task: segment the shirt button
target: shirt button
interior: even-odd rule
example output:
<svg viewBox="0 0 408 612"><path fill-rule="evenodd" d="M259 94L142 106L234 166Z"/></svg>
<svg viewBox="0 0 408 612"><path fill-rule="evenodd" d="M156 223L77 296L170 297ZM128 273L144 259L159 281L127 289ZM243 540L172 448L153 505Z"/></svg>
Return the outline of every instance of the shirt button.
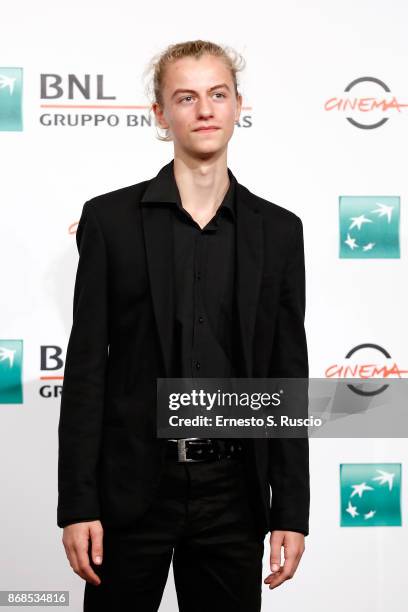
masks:
<svg viewBox="0 0 408 612"><path fill-rule="evenodd" d="M198 369L199 369L201 365L199 361L196 361L195 365L197 370Z"/></svg>
<svg viewBox="0 0 408 612"><path fill-rule="evenodd" d="M201 323L205 320L204 319L201 315L199 318L199 322Z"/></svg>
<svg viewBox="0 0 408 612"><path fill-rule="evenodd" d="M201 274L198 272L196 275L196 279L199 280L201 279Z"/></svg>

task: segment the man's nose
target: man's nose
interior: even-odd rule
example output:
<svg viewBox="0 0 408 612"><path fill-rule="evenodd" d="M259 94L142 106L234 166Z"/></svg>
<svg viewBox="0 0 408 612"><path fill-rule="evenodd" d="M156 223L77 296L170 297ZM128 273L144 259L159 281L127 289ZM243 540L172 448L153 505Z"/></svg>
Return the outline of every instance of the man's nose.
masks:
<svg viewBox="0 0 408 612"><path fill-rule="evenodd" d="M213 112L211 104L209 101L204 100L204 101L199 102L196 108L197 108L197 112L199 117L209 117L213 115Z"/></svg>

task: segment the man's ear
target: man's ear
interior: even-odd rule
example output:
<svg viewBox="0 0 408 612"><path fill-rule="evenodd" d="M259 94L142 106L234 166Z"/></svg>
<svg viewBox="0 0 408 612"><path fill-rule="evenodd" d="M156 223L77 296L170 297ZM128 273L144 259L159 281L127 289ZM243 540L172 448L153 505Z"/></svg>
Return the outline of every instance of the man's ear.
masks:
<svg viewBox="0 0 408 612"><path fill-rule="evenodd" d="M240 94L238 94L237 99L237 107L236 112L235 121L238 121L239 120L242 107L242 100L243 102L242 95Z"/></svg>
<svg viewBox="0 0 408 612"><path fill-rule="evenodd" d="M159 103L155 102L152 105L152 109L154 113L157 126L163 129L168 129L168 125L164 117L163 109L160 107Z"/></svg>

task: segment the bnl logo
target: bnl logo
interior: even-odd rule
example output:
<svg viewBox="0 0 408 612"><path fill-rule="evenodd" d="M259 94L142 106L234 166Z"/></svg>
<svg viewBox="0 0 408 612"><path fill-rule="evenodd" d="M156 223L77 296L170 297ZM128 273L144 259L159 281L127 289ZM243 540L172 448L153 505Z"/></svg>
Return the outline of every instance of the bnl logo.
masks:
<svg viewBox="0 0 408 612"><path fill-rule="evenodd" d="M400 196L339 196L340 247L340 258L362 259L379 258L400 258L399 226L400 214Z"/></svg>
<svg viewBox="0 0 408 612"><path fill-rule="evenodd" d="M0 68L0 131L23 131L22 116L22 98L23 68Z"/></svg>
<svg viewBox="0 0 408 612"><path fill-rule="evenodd" d="M0 404L23 404L22 375L23 349L23 340L4 340L0 339Z"/></svg>
<svg viewBox="0 0 408 612"><path fill-rule="evenodd" d="M396 526L401 526L401 463L361 463L359 464L340 464L341 527Z"/></svg>

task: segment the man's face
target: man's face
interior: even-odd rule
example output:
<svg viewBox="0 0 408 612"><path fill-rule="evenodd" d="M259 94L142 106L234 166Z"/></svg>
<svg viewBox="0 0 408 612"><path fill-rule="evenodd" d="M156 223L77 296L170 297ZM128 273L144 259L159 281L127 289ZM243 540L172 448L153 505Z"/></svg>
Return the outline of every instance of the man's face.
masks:
<svg viewBox="0 0 408 612"><path fill-rule="evenodd" d="M179 59L167 66L163 91L164 109L154 103L153 108L159 124L162 128L170 128L170 134L173 138L175 149L180 148L186 151L189 155L207 158L225 149L234 131L235 122L239 119L242 102L241 94L236 98L231 73L222 60L207 54L197 60L193 57ZM206 130L198 129L216 125L216 129Z"/></svg>

